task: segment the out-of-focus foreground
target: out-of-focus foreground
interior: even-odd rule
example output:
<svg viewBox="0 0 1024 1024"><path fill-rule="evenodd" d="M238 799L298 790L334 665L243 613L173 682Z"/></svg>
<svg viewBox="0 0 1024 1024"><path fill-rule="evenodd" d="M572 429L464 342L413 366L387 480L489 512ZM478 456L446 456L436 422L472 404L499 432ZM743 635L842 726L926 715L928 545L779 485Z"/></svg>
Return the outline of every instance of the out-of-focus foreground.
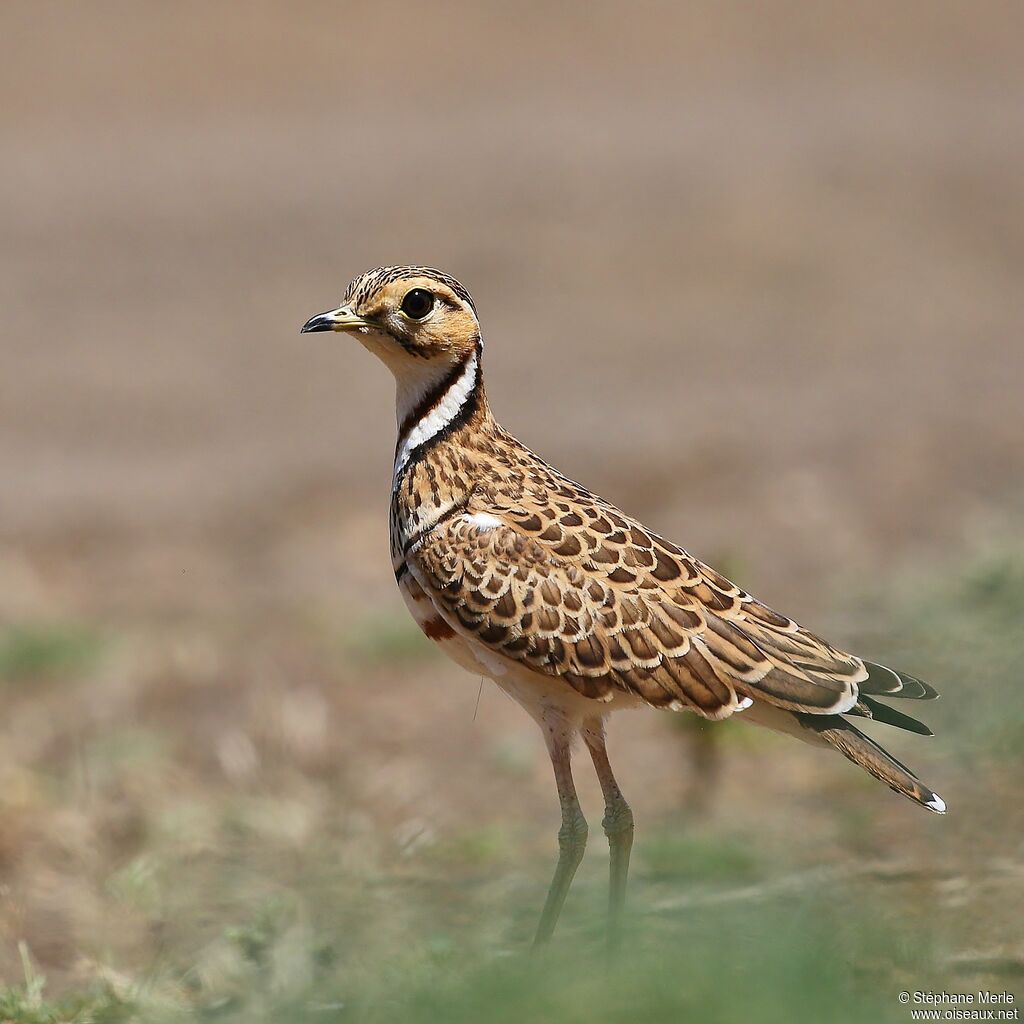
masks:
<svg viewBox="0 0 1024 1024"><path fill-rule="evenodd" d="M832 5L540 6L283 4L244 5L7 2L0 13L0 186L0 756L0 1020L175 1020L197 1011L222 1020L680 1020L909 1020L899 990L1024 990L1022 800L1024 617L1024 40L1015 3ZM482 310L491 401L503 422L547 458L834 641L932 680L945 698L924 711L938 738L884 737L951 805L947 818L928 816L830 755L729 722L709 732L653 710L612 722L612 756L638 819L631 933L618 970L606 970L600 939L605 857L596 784L578 771L593 838L551 956L542 964L521 957L546 884L559 816L540 739L523 712L436 656L408 620L389 573L385 515L394 429L390 380L350 339L296 334L306 317L331 305L355 272L392 261L435 264L466 281Z"/></svg>

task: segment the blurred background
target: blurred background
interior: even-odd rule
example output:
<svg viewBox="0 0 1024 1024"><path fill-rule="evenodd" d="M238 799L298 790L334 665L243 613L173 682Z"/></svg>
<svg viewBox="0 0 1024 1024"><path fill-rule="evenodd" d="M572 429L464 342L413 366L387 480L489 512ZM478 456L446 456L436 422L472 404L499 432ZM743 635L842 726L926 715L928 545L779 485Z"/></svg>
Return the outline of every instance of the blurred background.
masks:
<svg viewBox="0 0 1024 1024"><path fill-rule="evenodd" d="M480 1020L681 1020L909 1020L899 989L1024 990L1021 667L1024 655L1024 30L1019 3L537 4L30 2L6 0L0 12L0 837L0 1020ZM520 708L437 656L408 619L389 570L386 513L394 438L393 388L387 372L347 338L297 335L307 317L334 305L355 273L391 262L437 265L468 285L482 314L491 402L504 425L555 464L838 644L931 679L945 699L925 710L938 738L883 736L950 804L947 818L925 815L840 759L729 722L710 731L662 712L617 717L610 752L638 820L630 942L608 970L601 941L606 861L599 794L584 764L577 774L593 837L552 953L543 967L522 957L553 865L558 810L540 737Z"/></svg>

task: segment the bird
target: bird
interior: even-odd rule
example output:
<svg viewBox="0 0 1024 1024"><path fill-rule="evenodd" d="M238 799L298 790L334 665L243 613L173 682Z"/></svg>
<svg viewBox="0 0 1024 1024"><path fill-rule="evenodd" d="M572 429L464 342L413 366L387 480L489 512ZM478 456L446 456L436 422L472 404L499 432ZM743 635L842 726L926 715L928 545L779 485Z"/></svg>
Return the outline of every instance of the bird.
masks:
<svg viewBox="0 0 1024 1024"><path fill-rule="evenodd" d="M838 752L897 792L932 812L946 813L945 801L856 725L856 720L871 720L918 735L933 735L929 727L886 702L890 699L930 700L939 696L932 686L908 674L847 653L764 604L685 550L549 465L497 423L487 399L482 368L483 342L476 304L460 281L433 268L409 265L372 269L352 279L338 307L309 318L300 332L340 332L352 336L386 365L396 381L397 434L389 513L392 569L406 605L422 632L460 666L491 681L523 707L540 727L551 763L561 811L557 862L535 933L535 947L550 940L588 840L588 827L578 799L571 766L572 749L581 739L593 763L606 805L602 825L609 847L608 943L620 942L635 819L613 772L606 747L606 723L614 711L641 707L690 712L716 722L733 716Z"/></svg>

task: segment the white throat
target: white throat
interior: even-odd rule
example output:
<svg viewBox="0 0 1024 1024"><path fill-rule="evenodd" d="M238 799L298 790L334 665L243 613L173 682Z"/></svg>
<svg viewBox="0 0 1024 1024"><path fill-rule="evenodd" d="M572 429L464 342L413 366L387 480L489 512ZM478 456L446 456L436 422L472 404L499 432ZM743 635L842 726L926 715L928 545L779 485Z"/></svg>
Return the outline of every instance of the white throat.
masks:
<svg viewBox="0 0 1024 1024"><path fill-rule="evenodd" d="M394 466L393 485L397 484L398 479L415 449L430 440L450 425L471 397L478 383L478 352L474 350L465 363L461 371L429 405L419 419L410 425L399 439ZM408 418L446 378L446 374L423 380L414 381L398 379L396 407L400 431Z"/></svg>

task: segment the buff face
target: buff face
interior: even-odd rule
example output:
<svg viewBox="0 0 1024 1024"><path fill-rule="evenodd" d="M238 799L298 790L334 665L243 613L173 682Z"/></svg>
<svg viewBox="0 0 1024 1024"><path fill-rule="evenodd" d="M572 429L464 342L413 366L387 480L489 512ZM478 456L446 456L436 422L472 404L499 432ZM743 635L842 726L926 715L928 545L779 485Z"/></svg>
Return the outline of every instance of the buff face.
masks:
<svg viewBox="0 0 1024 1024"><path fill-rule="evenodd" d="M304 332L333 330L352 334L386 363L398 377L407 371L407 361L435 361L450 365L462 359L480 343L480 330L472 300L463 287L446 275L424 268L380 268L360 275L351 282L340 307L312 318L303 328Z"/></svg>

